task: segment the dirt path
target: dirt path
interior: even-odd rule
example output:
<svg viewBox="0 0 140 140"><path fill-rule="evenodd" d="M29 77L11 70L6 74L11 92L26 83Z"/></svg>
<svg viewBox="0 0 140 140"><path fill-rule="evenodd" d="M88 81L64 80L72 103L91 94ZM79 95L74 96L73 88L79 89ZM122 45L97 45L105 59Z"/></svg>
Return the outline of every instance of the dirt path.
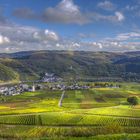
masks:
<svg viewBox="0 0 140 140"><path fill-rule="evenodd" d="M60 99L58 105L60 107L62 107L62 103L65 93L65 91L63 91Z"/></svg>

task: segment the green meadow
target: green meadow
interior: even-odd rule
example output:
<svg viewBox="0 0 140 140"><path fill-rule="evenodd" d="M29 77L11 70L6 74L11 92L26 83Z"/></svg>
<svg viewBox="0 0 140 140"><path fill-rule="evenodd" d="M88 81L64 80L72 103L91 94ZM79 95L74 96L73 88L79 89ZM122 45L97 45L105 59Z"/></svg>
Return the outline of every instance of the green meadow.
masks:
<svg viewBox="0 0 140 140"><path fill-rule="evenodd" d="M58 105L62 92L62 91L41 90L39 91L22 93L21 95L11 96L0 96L0 138L5 139L32 139L41 140L56 139L79 140L83 140L87 139L92 140L120 140L124 139L129 140L140 140L140 105L132 106L128 104L127 99L130 96L137 96L140 100L140 85L137 83L118 83L122 86L119 88L93 88L86 90L67 90L64 97L61 108Z"/></svg>

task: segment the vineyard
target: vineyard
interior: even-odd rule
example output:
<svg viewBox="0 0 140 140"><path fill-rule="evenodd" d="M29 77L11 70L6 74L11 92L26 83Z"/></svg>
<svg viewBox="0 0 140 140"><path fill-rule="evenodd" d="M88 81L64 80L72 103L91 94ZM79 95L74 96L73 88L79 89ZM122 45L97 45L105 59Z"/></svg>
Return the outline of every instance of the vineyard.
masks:
<svg viewBox="0 0 140 140"><path fill-rule="evenodd" d="M139 96L140 94L139 88L138 84L132 84L132 88L123 85L123 87L119 89L102 88L86 90L72 91L67 91L62 102L62 107L58 107L59 100L61 96L61 91L48 91L28 92L20 95L14 96L9 96L5 97L6 102L0 102L0 138L15 139L36 138L37 140L42 137L46 139L49 138L54 139L59 136L63 139L71 139L75 137L83 137L82 140L87 139L85 137L91 137L91 139L98 139L99 135L113 135L115 140L119 140L119 138L127 137L131 137L132 133L137 138L139 138L140 128L140 114L139 105L132 107L126 102L126 98L130 96L135 95ZM101 136L103 140L105 136Z"/></svg>
<svg viewBox="0 0 140 140"><path fill-rule="evenodd" d="M36 138L45 137L47 140L47 137L54 139L59 136L60 138L61 139L67 137L67 138L72 137L79 137L80 140L80 137L92 137L97 135L98 134L102 135L105 134L111 133L112 134L123 134L124 132L125 131L130 133L128 134L133 134L134 130L134 128L130 128L128 132L127 127L125 130L117 126L116 124L114 129L112 129L112 126L102 127L66 127L55 127L37 126L32 126L22 125L18 126L12 125L10 127L6 125L0 125L1 133L0 132L0 137L7 138L14 138L18 139L24 138L22 139L29 138ZM138 127L136 127L137 132L140 131L140 128ZM139 136L138 133L137 136Z"/></svg>
<svg viewBox="0 0 140 140"><path fill-rule="evenodd" d="M43 113L39 115L16 115L4 116L0 116L0 124L4 124L21 125L31 125L48 126L103 126L114 123L119 125L120 126L124 126L139 127L140 125L140 118L128 117L113 116L107 115L93 115L95 114L89 115L76 114L70 113L64 113L57 112L53 113Z"/></svg>

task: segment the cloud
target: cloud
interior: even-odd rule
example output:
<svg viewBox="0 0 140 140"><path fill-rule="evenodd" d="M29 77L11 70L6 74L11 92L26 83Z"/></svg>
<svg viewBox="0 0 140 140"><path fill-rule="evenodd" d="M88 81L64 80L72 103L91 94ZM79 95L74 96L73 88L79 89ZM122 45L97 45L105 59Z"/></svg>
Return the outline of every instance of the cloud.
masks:
<svg viewBox="0 0 140 140"><path fill-rule="evenodd" d="M65 23L69 24L71 23L82 24L80 25L85 24L90 22L90 21L85 15L85 14L81 12L79 7L78 6L74 4L72 0L62 0L57 6L53 8L51 7L46 9L44 13L43 12L42 20L46 22L61 23Z"/></svg>
<svg viewBox="0 0 140 140"><path fill-rule="evenodd" d="M123 14L121 12L117 11L116 13L115 11L116 18L117 16L118 21L123 21L125 18Z"/></svg>
<svg viewBox="0 0 140 140"><path fill-rule="evenodd" d="M92 33L79 33L78 36L80 38L86 39L87 38L95 38L96 36L96 34Z"/></svg>
<svg viewBox="0 0 140 140"><path fill-rule="evenodd" d="M126 5L126 8L125 6L124 11L128 14L130 14L128 15L134 18L135 17L140 17L140 1L139 0L134 2L136 2L136 4L134 5Z"/></svg>
<svg viewBox="0 0 140 140"><path fill-rule="evenodd" d="M36 28L26 26L12 25L0 25L0 52L9 52L22 51L37 50L44 49L42 50L51 49L56 49L56 42L57 44L60 40L60 38L59 36L56 32L48 30L48 29L43 30Z"/></svg>
<svg viewBox="0 0 140 140"><path fill-rule="evenodd" d="M91 13L90 16L91 17L93 21L106 21L114 23L119 23L124 21L125 20L125 16L123 15L124 14L118 11L117 10L114 14L110 15L104 15L97 13Z"/></svg>
<svg viewBox="0 0 140 140"><path fill-rule="evenodd" d="M42 13L36 13L30 9L28 8L20 8L16 9L13 11L13 15L19 18L22 18L30 20L36 20L47 23L52 23L69 24L75 24L82 25L97 22L95 21L104 20L110 22L120 22L124 20L125 19L123 14L121 12L117 11L113 14L111 15L101 14L94 11L82 11L79 6L75 4L73 0L63 0L54 7L49 7L45 9ZM106 6L106 9L110 10L113 9L114 5L110 2L108 1L104 1L106 2L100 3L99 2L98 6Z"/></svg>
<svg viewBox="0 0 140 140"><path fill-rule="evenodd" d="M54 32L52 31L48 31L50 30L46 29L45 32L46 37L48 40L57 41L59 40L59 36Z"/></svg>
<svg viewBox="0 0 140 140"><path fill-rule="evenodd" d="M50 41L58 41L59 40L59 36L57 35L58 34L53 31L51 31L47 29L46 28L43 32L42 30L33 32L33 37L34 39L40 41L38 40L43 41L47 41L45 42Z"/></svg>
<svg viewBox="0 0 140 140"><path fill-rule="evenodd" d="M125 10L130 11L131 11L131 12L136 10L140 8L139 7L138 5L126 5Z"/></svg>
<svg viewBox="0 0 140 140"><path fill-rule="evenodd" d="M112 11L116 9L116 6L112 3L111 2L106 0L107 1L101 2L99 2L97 6L98 7L108 11Z"/></svg>
<svg viewBox="0 0 140 140"><path fill-rule="evenodd" d="M118 35L117 35L116 39L119 41L123 41L132 40L139 40L140 38L140 32L130 32L128 33L122 33Z"/></svg>
<svg viewBox="0 0 140 140"><path fill-rule="evenodd" d="M3 44L10 43L10 39L8 37L0 35L0 44Z"/></svg>
<svg viewBox="0 0 140 140"><path fill-rule="evenodd" d="M36 19L36 14L34 13L35 12L28 8L18 8L14 10L13 15L20 18L23 17L21 18L32 19Z"/></svg>
<svg viewBox="0 0 140 140"><path fill-rule="evenodd" d="M99 49L96 48L96 51L100 51L115 52L120 52L131 51L135 51L140 50L140 45L139 47L140 43L133 42L129 43L131 42L124 42L126 43L115 41L110 41L112 40L109 41L105 40L103 41L99 42L101 43L96 42L96 43L94 41L93 47L95 47L95 44L100 44L102 47L101 47L98 45Z"/></svg>
<svg viewBox="0 0 140 140"><path fill-rule="evenodd" d="M116 37L102 39L97 41L85 41L85 38L80 37L77 41L73 38L64 38L59 35L55 32L51 30L47 29L43 30L36 28L26 26L12 25L0 25L0 52L14 52L19 51L40 50L71 50L76 51L74 50L95 51L133 51L140 50L140 32L135 32L121 33L115 36ZM87 33L86 36L88 36Z"/></svg>
<svg viewBox="0 0 140 140"><path fill-rule="evenodd" d="M129 32L127 33L121 33L117 35L114 37L110 38L106 38L100 41L103 46L103 50L106 51L136 51L140 50L140 32Z"/></svg>
<svg viewBox="0 0 140 140"><path fill-rule="evenodd" d="M85 14L81 12L79 7L78 6L74 4L73 0L63 0L54 7L50 7L45 9L43 13L39 14L35 13L34 11L28 8L20 8L16 9L13 11L13 15L19 18L32 19L38 20L49 23L57 23L74 24L78 24L82 25L90 22L90 20Z"/></svg>

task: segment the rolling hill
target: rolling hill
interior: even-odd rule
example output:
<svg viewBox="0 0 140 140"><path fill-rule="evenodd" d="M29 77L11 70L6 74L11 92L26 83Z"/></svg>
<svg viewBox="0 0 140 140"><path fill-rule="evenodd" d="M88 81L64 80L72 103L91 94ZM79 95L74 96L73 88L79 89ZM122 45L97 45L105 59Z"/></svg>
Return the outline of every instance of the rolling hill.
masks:
<svg viewBox="0 0 140 140"><path fill-rule="evenodd" d="M65 78L73 78L91 80L120 80L135 81L139 81L140 79L140 52L127 52L123 53L103 52L95 52L73 51L75 52L69 51L30 51L28 52L20 52L8 54L0 54L0 80L2 81L21 80L27 80L40 79L41 76L46 72L50 73L54 73L59 76Z"/></svg>

